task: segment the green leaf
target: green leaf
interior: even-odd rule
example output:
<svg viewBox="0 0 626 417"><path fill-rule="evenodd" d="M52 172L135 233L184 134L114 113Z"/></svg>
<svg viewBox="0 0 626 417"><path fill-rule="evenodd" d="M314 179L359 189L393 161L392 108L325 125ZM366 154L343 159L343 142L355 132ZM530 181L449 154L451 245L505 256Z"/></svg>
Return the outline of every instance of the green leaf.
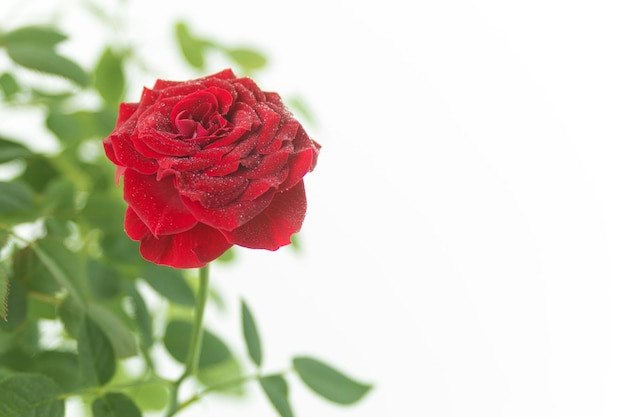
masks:
<svg viewBox="0 0 626 417"><path fill-rule="evenodd" d="M25 183L18 181L13 181L9 182L0 182L0 214L10 214L33 210L34 206L34 196L32 191Z"/></svg>
<svg viewBox="0 0 626 417"><path fill-rule="evenodd" d="M87 312L90 318L98 324L108 337L112 345L116 357L121 358L127 358L137 354L137 347L135 337L122 320L108 309L99 304L93 303L89 303Z"/></svg>
<svg viewBox="0 0 626 417"><path fill-rule="evenodd" d="M174 303L190 306L195 306L195 297L191 289L185 280L181 270L169 267L146 263L146 265L141 271L140 276L156 291Z"/></svg>
<svg viewBox="0 0 626 417"><path fill-rule="evenodd" d="M130 284L124 286L124 291L130 296L132 305L132 314L140 334L144 347L151 347L154 342L153 333L152 318L144 300L142 296L135 286Z"/></svg>
<svg viewBox="0 0 626 417"><path fill-rule="evenodd" d="M328 400L336 403L345 405L352 404L360 400L372 387L371 385L362 383L355 381L326 364L309 357L294 357L293 362L296 371L303 382L312 390Z"/></svg>
<svg viewBox="0 0 626 417"><path fill-rule="evenodd" d="M101 132L97 113L82 110L71 113L61 113L52 109L46 120L46 125L50 131L62 141L66 143L71 143L80 142L98 136Z"/></svg>
<svg viewBox="0 0 626 417"><path fill-rule="evenodd" d="M309 106L302 97L298 96L294 96L285 100L286 103L290 110L292 109L305 119L309 124L314 125L316 124L316 121L312 111Z"/></svg>
<svg viewBox="0 0 626 417"><path fill-rule="evenodd" d="M61 321L67 334L74 339L78 339L80 328L84 314L84 310L77 303L72 297L66 297L58 308L57 313L58 317Z"/></svg>
<svg viewBox="0 0 626 417"><path fill-rule="evenodd" d="M70 392L78 388L80 381L78 366L78 357L75 353L60 351L45 351L32 358L31 363L30 372L39 373L47 376L53 380L61 388L63 392Z"/></svg>
<svg viewBox="0 0 626 417"><path fill-rule="evenodd" d="M281 375L274 375L260 378L260 383L263 390L270 401L281 417L293 417L293 413L289 402L288 393L288 386L286 380Z"/></svg>
<svg viewBox="0 0 626 417"><path fill-rule="evenodd" d="M33 155L33 152L28 148L22 144L5 138L0 138L0 163L3 163L26 157Z"/></svg>
<svg viewBox="0 0 626 417"><path fill-rule="evenodd" d="M20 88L16 80L12 74L8 73L3 73L0 77L0 88L4 94L5 98L9 99L18 92Z"/></svg>
<svg viewBox="0 0 626 417"><path fill-rule="evenodd" d="M108 233L115 233L119 234L123 233L124 217L126 206L121 198L112 196L99 192L90 196L82 212L82 216L92 225Z"/></svg>
<svg viewBox="0 0 626 417"><path fill-rule="evenodd" d="M40 155L28 158L26 168L20 179L24 181L36 191L42 191L50 181L59 176L59 172L52 164L49 157Z"/></svg>
<svg viewBox="0 0 626 417"><path fill-rule="evenodd" d="M8 303L8 298L10 289L9 270L8 266L4 262L0 262L0 320L7 321Z"/></svg>
<svg viewBox="0 0 626 417"><path fill-rule="evenodd" d="M7 316L6 320L0 320L0 329L9 332L14 331L21 327L24 323L26 321L28 309L28 300L26 290L23 283L14 279L11 279L8 284L8 295L5 306L7 312Z"/></svg>
<svg viewBox="0 0 626 417"><path fill-rule="evenodd" d="M47 214L61 214L70 215L74 213L75 205L75 191L73 183L68 178L59 178L48 183L44 192L44 209Z"/></svg>
<svg viewBox="0 0 626 417"><path fill-rule="evenodd" d="M182 22L178 22L175 27L175 36L182 53L187 62L193 67L199 69L203 69L205 65L204 58L204 54L206 43L192 36L186 23Z"/></svg>
<svg viewBox="0 0 626 417"><path fill-rule="evenodd" d="M47 377L39 375L22 375L10 376L0 382L0 415L4 417L63 417L65 413L65 405L63 399L60 398L61 392L57 385Z"/></svg>
<svg viewBox="0 0 626 417"><path fill-rule="evenodd" d="M125 86L125 75L122 67L123 63L122 57L111 50L111 48L106 48L102 54L95 69L95 78L94 83L96 89L102 98L109 104L117 105L122 96Z"/></svg>
<svg viewBox="0 0 626 417"><path fill-rule="evenodd" d="M257 70L262 68L266 66L267 62L267 58L261 53L253 49L249 48L233 48L225 50L225 51L232 60L245 69L252 70Z"/></svg>
<svg viewBox="0 0 626 417"><path fill-rule="evenodd" d="M71 252L60 242L50 238L44 238L31 245L35 253L50 273L61 287L67 290L69 294L81 309L85 310L87 299L82 263L79 257L75 253Z"/></svg>
<svg viewBox="0 0 626 417"><path fill-rule="evenodd" d="M230 359L210 367L199 370L196 376L199 381L206 387L210 388L211 392L218 392L235 396L241 396L245 395L244 386L241 382L229 384L224 381L239 381L243 376L243 371L239 362L233 356Z"/></svg>
<svg viewBox="0 0 626 417"><path fill-rule="evenodd" d="M120 289L121 278L119 274L115 269L100 262L94 259L90 259L87 263L87 274L90 287L94 295L102 299L106 299L114 297L119 293Z"/></svg>
<svg viewBox="0 0 626 417"><path fill-rule="evenodd" d="M58 54L50 48L26 43L10 44L7 50L9 57L16 63L22 66L30 69L63 77L68 79L83 87L88 85L89 81L89 76L78 64Z"/></svg>
<svg viewBox="0 0 626 417"><path fill-rule="evenodd" d="M99 325L89 317L85 316L81 324L78 339L78 358L79 366L84 382L88 385L95 385L102 386L109 382L115 373L116 363L113 348L109 339Z"/></svg>
<svg viewBox="0 0 626 417"><path fill-rule="evenodd" d="M51 48L57 44L67 39L67 36L59 32L55 28L44 26L26 26L6 33L0 36L0 45L6 45L10 46L24 43L37 46Z"/></svg>
<svg viewBox="0 0 626 417"><path fill-rule="evenodd" d="M140 417L142 416L141 412L132 400L132 399L121 393L107 393L102 397L98 398L93 402L92 407L93 417Z"/></svg>
<svg viewBox="0 0 626 417"><path fill-rule="evenodd" d="M249 356L258 367L260 367L262 362L262 349L259 334L254 319L250 310L244 300L241 300L242 328Z"/></svg>
<svg viewBox="0 0 626 417"><path fill-rule="evenodd" d="M164 345L173 358L179 362L184 364L187 359L193 326L192 322L180 320L174 320L168 323L164 337ZM204 329L202 332L202 342L199 361L199 369L211 367L226 361L232 357L231 352L225 343L214 334Z"/></svg>
<svg viewBox="0 0 626 417"><path fill-rule="evenodd" d="M130 396L141 410L150 411L156 411L164 409L169 404L169 391L166 385L160 382L148 382L140 385L137 385L125 390L126 394Z"/></svg>
<svg viewBox="0 0 626 417"><path fill-rule="evenodd" d="M14 253L13 260L13 270L15 279L23 282L28 290L40 293L51 295L58 291L61 288L56 280L37 256L31 247L26 247Z"/></svg>

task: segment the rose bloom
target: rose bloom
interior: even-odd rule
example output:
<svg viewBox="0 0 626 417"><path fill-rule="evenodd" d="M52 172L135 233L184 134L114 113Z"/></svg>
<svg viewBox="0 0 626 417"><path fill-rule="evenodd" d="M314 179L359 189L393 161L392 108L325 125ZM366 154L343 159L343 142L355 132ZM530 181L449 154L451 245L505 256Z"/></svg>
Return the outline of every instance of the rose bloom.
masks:
<svg viewBox="0 0 626 417"><path fill-rule="evenodd" d="M121 103L115 129L104 141L105 154L117 167L117 177L123 176L124 198L128 205L125 218L125 230L131 239L140 241L140 253L149 261L178 268L200 267L217 258L233 245L270 250L289 244L291 235L299 231L305 216L307 201L302 177L315 167L320 146L307 135L301 125L285 107L277 93L263 91L249 78L237 78L230 69L213 75L185 82L158 80L152 89L145 88L139 103Z"/></svg>

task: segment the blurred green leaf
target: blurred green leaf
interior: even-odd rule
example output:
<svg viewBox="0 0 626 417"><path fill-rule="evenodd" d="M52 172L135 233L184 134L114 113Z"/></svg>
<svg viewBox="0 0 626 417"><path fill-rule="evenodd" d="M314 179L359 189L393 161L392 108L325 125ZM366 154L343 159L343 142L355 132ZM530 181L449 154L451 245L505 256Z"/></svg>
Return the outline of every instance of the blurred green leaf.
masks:
<svg viewBox="0 0 626 417"><path fill-rule="evenodd" d="M46 187L43 194L44 200L43 205L44 211L48 214L63 214L68 215L74 213L75 205L75 189L73 184L68 178L59 178L51 181Z"/></svg>
<svg viewBox="0 0 626 417"><path fill-rule="evenodd" d="M105 299L114 297L118 294L120 290L121 276L115 269L95 259L90 259L87 263L87 275L90 287L94 295L102 299Z"/></svg>
<svg viewBox="0 0 626 417"><path fill-rule="evenodd" d="M4 262L0 262L0 320L7 320L8 301L9 290L10 292L9 268Z"/></svg>
<svg viewBox="0 0 626 417"><path fill-rule="evenodd" d="M78 388L80 381L80 377L78 369L78 357L75 353L62 351L45 351L32 358L31 363L30 372L39 373L47 376L53 380L64 392L70 392Z"/></svg>
<svg viewBox="0 0 626 417"><path fill-rule="evenodd" d="M67 335L77 340L84 312L74 299L70 297L66 297L58 308L57 313L58 317L61 321L67 334Z"/></svg>
<svg viewBox="0 0 626 417"><path fill-rule="evenodd" d="M84 268L82 262L77 254L69 251L65 246L55 239L48 238L44 238L31 245L35 253L60 286L68 291L70 295L84 311L87 303L87 297L86 284L84 278Z"/></svg>
<svg viewBox="0 0 626 417"><path fill-rule="evenodd" d="M92 225L108 233L112 232L119 234L123 233L124 216L126 210L126 206L122 199L118 197L115 198L103 193L93 193L89 198L82 212L82 216Z"/></svg>
<svg viewBox="0 0 626 417"><path fill-rule="evenodd" d="M47 377L39 375L12 375L0 382L0 415L8 417L63 417L65 413L65 406L64 401L61 396L61 391L57 385Z"/></svg>
<svg viewBox="0 0 626 417"><path fill-rule="evenodd" d="M36 46L51 48L57 44L67 39L67 36L61 33L54 28L47 26L25 26L3 34L0 34L0 45L13 46L17 44L28 44Z"/></svg>
<svg viewBox="0 0 626 417"><path fill-rule="evenodd" d="M0 88L4 94L5 98L10 99L14 95L20 90L19 84L13 75L9 73L3 73L0 77Z"/></svg>
<svg viewBox="0 0 626 417"><path fill-rule="evenodd" d="M124 91L125 85L125 76L123 68L123 60L121 56L117 54L110 48L106 48L102 54L95 69L95 77L94 81L95 87L102 98L108 103L116 107L120 100Z"/></svg>
<svg viewBox="0 0 626 417"><path fill-rule="evenodd" d="M62 141L66 143L73 143L82 141L96 136L101 132L99 124L100 122L97 117L97 113L89 111L82 110L71 113L60 113L53 109L49 114L46 120L46 125L51 132Z"/></svg>
<svg viewBox="0 0 626 417"><path fill-rule="evenodd" d="M93 417L140 417L142 416L141 412L132 400L132 399L121 393L106 393L105 395L95 400L92 404Z"/></svg>
<svg viewBox="0 0 626 417"><path fill-rule="evenodd" d="M26 247L14 253L13 260L13 270L15 279L23 282L27 290L45 294L52 294L56 292L61 288L54 277L42 262L31 247Z"/></svg>
<svg viewBox="0 0 626 417"><path fill-rule="evenodd" d="M249 48L234 48L230 49L225 49L226 54L236 63L243 68L249 70L256 70L261 69L266 66L267 62L267 58L261 53L253 49Z"/></svg>
<svg viewBox="0 0 626 417"><path fill-rule="evenodd" d="M197 374L198 379L205 387L210 387L212 391L236 396L240 396L244 395L243 385L239 383L228 384L224 381L236 381L243 376L243 371L239 362L232 356L230 359L206 368L200 369Z"/></svg>
<svg viewBox="0 0 626 417"><path fill-rule="evenodd" d="M164 338L164 344L167 350L175 360L181 363L186 363L193 326L191 322L180 320L172 320L167 326ZM199 369L210 367L221 363L228 360L232 356L229 349L225 343L215 335L209 332L206 329L202 331L202 342L199 363Z"/></svg>
<svg viewBox="0 0 626 417"><path fill-rule="evenodd" d="M345 405L352 404L360 400L372 387L372 385L360 383L346 376L328 365L310 357L294 357L293 362L294 368L303 382L312 390L328 400L336 403Z"/></svg>
<svg viewBox="0 0 626 417"><path fill-rule="evenodd" d="M175 36L182 53L187 62L193 67L199 69L204 69L205 64L204 57L205 48L207 44L201 40L191 35L189 28L185 22L178 22L175 27Z"/></svg>
<svg viewBox="0 0 626 417"><path fill-rule="evenodd" d="M111 262L123 264L136 265L143 260L142 259L139 250L139 243L130 239L121 229L119 233L111 234L106 234L103 238L101 244L104 252ZM123 223L119 223L120 229Z"/></svg>
<svg viewBox="0 0 626 417"><path fill-rule="evenodd" d="M274 407L281 417L294 417L289 401L288 394L288 386L286 380L281 375L274 375L260 378L259 381L264 392Z"/></svg>
<svg viewBox="0 0 626 417"><path fill-rule="evenodd" d="M93 321L97 323L107 336L111 343L116 357L121 358L127 358L137 354L137 347L135 337L122 320L107 308L97 303L91 302L88 306L88 315Z"/></svg>
<svg viewBox="0 0 626 417"><path fill-rule="evenodd" d="M34 195L31 189L27 185L20 181L12 181L10 182L0 182L0 214L8 214L19 213L34 210Z"/></svg>
<svg viewBox="0 0 626 417"><path fill-rule="evenodd" d="M87 86L89 82L89 76L78 64L58 54L53 50L47 47L26 43L13 43L8 45L7 51L10 58L16 63L22 66L30 69L63 77L68 79L83 87Z"/></svg>
<svg viewBox="0 0 626 417"><path fill-rule="evenodd" d="M5 306L7 312L7 316L6 320L0 320L0 330L11 332L21 327L24 323L26 321L28 309L28 300L26 290L23 283L13 279L8 281L8 295Z"/></svg>
<svg viewBox="0 0 626 417"><path fill-rule="evenodd" d="M262 362L262 351L260 339L255 321L249 308L243 299L242 298L241 302L242 328L249 356L258 367L260 367Z"/></svg>
<svg viewBox="0 0 626 417"><path fill-rule="evenodd" d="M307 122L313 126L317 124L316 120L310 107L301 96L294 96L285 100L286 105L290 110L294 110L298 115L303 117Z"/></svg>
<svg viewBox="0 0 626 417"><path fill-rule="evenodd" d="M85 384L102 386L109 382L115 373L116 363L113 348L110 340L98 324L88 316L85 316L81 325L78 338L78 360L81 373Z"/></svg>
<svg viewBox="0 0 626 417"><path fill-rule="evenodd" d="M59 171L52 165L50 158L40 155L28 158L26 168L20 179L24 181L36 191L43 191L47 184L54 179L59 176Z"/></svg>
<svg viewBox="0 0 626 417"><path fill-rule="evenodd" d="M181 270L165 266L161 266L151 263L147 263L140 273L140 277L144 279L149 285L159 293L174 303L190 306L195 306L195 297L191 289L185 280Z"/></svg>
<svg viewBox="0 0 626 417"><path fill-rule="evenodd" d="M70 221L65 219L50 217L44 218L44 226L46 230L46 235L50 237L64 239L70 236L72 232L72 227ZM63 213L67 218L69 213Z"/></svg>
<svg viewBox="0 0 626 417"><path fill-rule="evenodd" d="M28 147L23 144L13 140L2 137L0 137L0 164L5 164L5 163L23 159L33 155L33 153Z"/></svg>
<svg viewBox="0 0 626 417"><path fill-rule="evenodd" d="M152 319L142 295L133 284L128 284L124 286L124 291L130 296L132 309L132 315L136 324L144 346L149 348L154 344Z"/></svg>
<svg viewBox="0 0 626 417"><path fill-rule="evenodd" d="M132 398L139 408L146 411L156 411L164 409L169 404L169 391L167 387L164 383L156 382L149 382L129 388L125 391L128 396Z"/></svg>

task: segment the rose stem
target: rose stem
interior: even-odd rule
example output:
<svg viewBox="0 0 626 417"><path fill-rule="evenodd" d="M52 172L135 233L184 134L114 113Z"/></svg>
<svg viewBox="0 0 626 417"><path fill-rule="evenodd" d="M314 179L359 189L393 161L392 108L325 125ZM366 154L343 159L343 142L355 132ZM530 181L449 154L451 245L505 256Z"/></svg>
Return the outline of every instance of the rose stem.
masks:
<svg viewBox="0 0 626 417"><path fill-rule="evenodd" d="M202 342L203 324L203 318L209 292L209 263L207 265L199 269L199 283L198 298L196 305L193 327L188 355L186 360L186 364L184 372L174 384L172 389L169 409L166 417L171 417L179 410L178 397L178 392L181 384L187 377L195 374L198 367Z"/></svg>

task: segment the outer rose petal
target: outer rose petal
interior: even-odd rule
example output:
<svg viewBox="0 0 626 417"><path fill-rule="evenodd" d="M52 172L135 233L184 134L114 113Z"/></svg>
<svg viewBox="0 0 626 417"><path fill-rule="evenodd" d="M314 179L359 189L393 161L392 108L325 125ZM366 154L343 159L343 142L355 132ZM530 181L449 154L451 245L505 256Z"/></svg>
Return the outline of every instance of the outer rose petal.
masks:
<svg viewBox="0 0 626 417"><path fill-rule="evenodd" d="M155 177L140 174L133 170L126 170L124 178L124 198L140 219L146 225L153 235L157 236L183 232L189 230L197 224L197 220L184 206L174 185L174 177L170 176L157 181Z"/></svg>
<svg viewBox="0 0 626 417"><path fill-rule="evenodd" d="M184 232L157 238L149 233L141 240L140 247L140 252L145 259L154 263L167 265L176 268L196 268L201 267L222 255L226 250L232 246L219 231L206 225L199 223L193 228Z"/></svg>
<svg viewBox="0 0 626 417"><path fill-rule="evenodd" d="M275 194L274 198L270 206L257 216L243 225L231 231L222 231L227 240L233 244L254 249L261 249L276 250L280 247L290 244L291 235L299 231L304 219L307 205L304 185L302 181L285 192Z"/></svg>
<svg viewBox="0 0 626 417"><path fill-rule="evenodd" d="M124 228L129 237L133 240L140 240L144 238L151 233L148 228L145 224L131 207L128 207L125 214L124 224Z"/></svg>

